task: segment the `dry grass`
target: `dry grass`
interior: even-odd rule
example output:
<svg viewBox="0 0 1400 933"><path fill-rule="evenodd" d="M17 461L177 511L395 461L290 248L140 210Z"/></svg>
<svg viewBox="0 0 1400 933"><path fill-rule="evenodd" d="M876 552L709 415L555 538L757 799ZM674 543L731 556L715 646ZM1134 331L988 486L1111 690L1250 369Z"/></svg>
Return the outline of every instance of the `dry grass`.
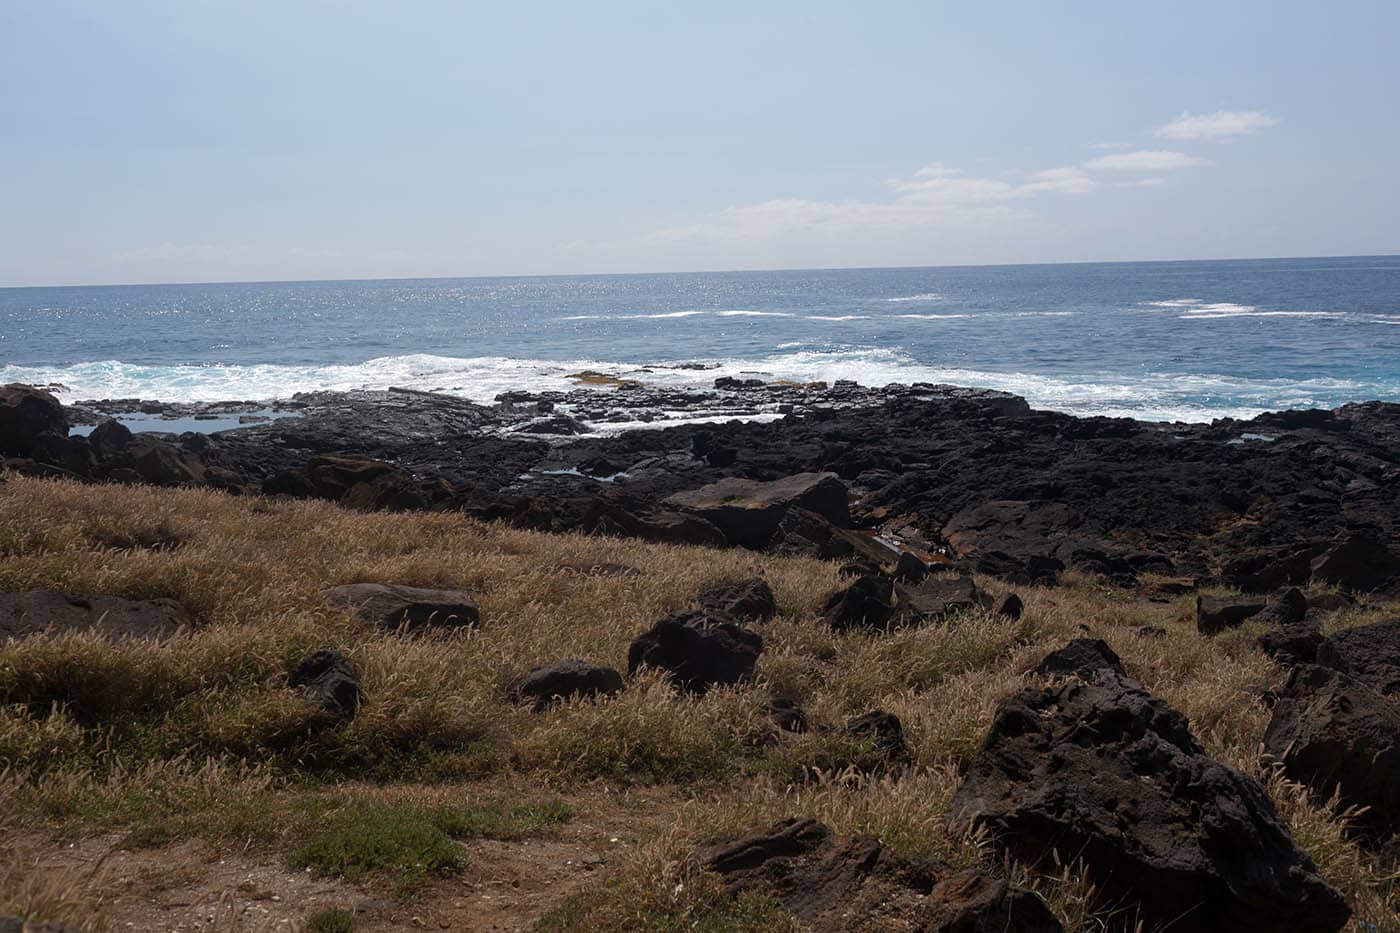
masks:
<svg viewBox="0 0 1400 933"><path fill-rule="evenodd" d="M843 832L871 832L902 852L964 863L990 860L992 853L943 831L943 818L961 768L976 751L997 703L1047 651L1082 633L1108 639L1134 677L1186 714L1211 753L1251 773L1269 715L1261 698L1282 676L1254 646L1259 631L1249 625L1208 640L1195 633L1192 600L1148 603L1073 576L1056 588L1021 590L1027 611L1018 623L975 614L944 626L879 635L834 635L817 621L818 606L839 583L834 566L821 562L512 530L451 515L361 514L321 503L238 499L210 492L87 486L11 477L0 487L0 591L38 589L180 599L195 615L193 629L166 643L111 643L85 636L27 639L0 648L0 829L72 835L120 828L135 846L194 836L279 857L310 845L320 827L357 813L411 812L442 832L429 816L511 794L570 800L640 785L661 786L669 801L661 825L595 884L545 917L546 928L773 929L787 921L761 898L730 903L686 861L695 843L784 816L811 814ZM576 656L624 669L629 641L661 615L692 603L703 588L756 574L769 580L782 611L767 627L757 683L691 699L654 677L641 677L614 701L565 703L538 714L506 702L501 685L535 664ZM320 603L323 588L356 580L466 588L477 594L484 622L476 632L426 639L373 632ZM1272 774L1263 777L1301 842L1365 920L1383 930L1400 926L1394 871L1345 837L1339 818ZM861 774L866 748L830 735L777 738L765 713L772 691L796 699L815 725L833 725L877 707L902 719L915 764L899 776ZM359 668L367 700L344 729L316 729L303 702L282 685L289 665L321 646L345 651ZM1007 868L1044 893L1072 929L1097 929L1090 892L1072 868L1040 878ZM30 889L21 865L0 889L4 908L99 923L59 892ZM1373 620L1376 614L1360 610L1328 619L1329 629ZM579 571L594 564L636 569L635 573Z"/></svg>

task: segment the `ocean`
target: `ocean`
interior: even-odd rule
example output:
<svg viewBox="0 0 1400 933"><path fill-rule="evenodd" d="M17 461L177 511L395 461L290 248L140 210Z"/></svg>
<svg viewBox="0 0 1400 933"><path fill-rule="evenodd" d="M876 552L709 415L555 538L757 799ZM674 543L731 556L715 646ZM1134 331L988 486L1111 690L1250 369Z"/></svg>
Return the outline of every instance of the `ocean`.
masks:
<svg viewBox="0 0 1400 933"><path fill-rule="evenodd" d="M1023 395L1037 407L1076 413L1191 421L1374 399L1400 401L1400 256L1305 259L747 272L0 289L0 382L56 384L62 400L135 397L173 402L284 398L302 390L400 387L442 391L485 402L507 389L573 389L572 374L588 368L660 384L707 386L721 374L807 381L849 379L865 384L936 382L1003 389Z"/></svg>

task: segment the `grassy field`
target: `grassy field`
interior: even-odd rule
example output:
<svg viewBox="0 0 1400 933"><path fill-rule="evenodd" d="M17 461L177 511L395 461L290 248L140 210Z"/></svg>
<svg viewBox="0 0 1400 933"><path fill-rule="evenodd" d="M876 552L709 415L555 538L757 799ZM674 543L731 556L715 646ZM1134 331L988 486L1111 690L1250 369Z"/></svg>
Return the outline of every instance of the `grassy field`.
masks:
<svg viewBox="0 0 1400 933"><path fill-rule="evenodd" d="M964 863L995 860L976 840L950 837L942 823L960 768L977 749L996 704L1046 652L1086 632L1110 641L1132 675L1184 713L1212 754L1264 781L1301 842L1366 923L1400 929L1395 869L1346 839L1339 820L1257 764L1268 714L1261 697L1284 677L1253 645L1260 631L1251 624L1209 640L1196 634L1191 598L1156 603L1073 576L1056 588L1020 589L1027 611L1017 623L977 614L940 626L882 635L834 635L819 622L819 605L839 584L835 565L800 559L518 531L444 514L361 514L321 503L240 499L209 492L78 485L9 476L0 487L0 591L40 589L181 600L197 620L191 630L163 643L105 641L93 636L36 637L0 645L0 913L67 922L80 928L361 930L436 927L580 929L785 929L792 921L763 899L726 900L685 858L697 843L787 815L814 815L841 831L873 832L899 851ZM665 613L691 605L704 588L761 573L772 585L781 615L765 626L757 683L692 699L645 675L612 701L560 704L540 713L508 702L503 685L535 665L574 656L624 669L629 641ZM479 630L436 638L377 632L320 603L323 588L356 581L467 588L479 597ZM776 738L766 706L774 690L798 700L813 724L835 724L878 707L901 718L916 766L898 775L866 774L871 749L834 733ZM367 699L351 723L327 730L284 681L289 667L316 648L342 650L358 667ZM1006 868L1045 895L1069 929L1095 930L1090 893L1071 867L1050 876ZM1326 620L1329 630L1379 619L1378 612L1349 611ZM1139 633L1141 626L1163 626L1165 638Z"/></svg>

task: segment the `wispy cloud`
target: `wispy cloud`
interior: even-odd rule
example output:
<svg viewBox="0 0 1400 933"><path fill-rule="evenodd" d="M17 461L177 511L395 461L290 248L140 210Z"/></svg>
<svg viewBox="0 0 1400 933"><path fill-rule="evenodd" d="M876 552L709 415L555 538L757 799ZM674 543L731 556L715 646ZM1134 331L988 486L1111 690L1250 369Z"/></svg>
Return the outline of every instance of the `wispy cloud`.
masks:
<svg viewBox="0 0 1400 933"><path fill-rule="evenodd" d="M1119 182L1114 183L1114 187L1123 188L1150 187L1165 184L1167 180L1165 177L1157 176L1150 177Z"/></svg>
<svg viewBox="0 0 1400 933"><path fill-rule="evenodd" d="M1089 148L1097 150L1120 150L1133 148L1131 143L1115 142L1104 142L1098 143L1090 144Z"/></svg>
<svg viewBox="0 0 1400 933"><path fill-rule="evenodd" d="M1170 122L1158 128L1155 132L1157 136L1177 140L1209 140L1255 133L1276 125L1278 120L1262 111L1221 111L1210 114L1192 114L1186 111Z"/></svg>
<svg viewBox="0 0 1400 933"><path fill-rule="evenodd" d="M1141 150L1101 156L1084 163L1084 167L1091 170L1156 172L1209 164L1207 160L1181 152L1162 150Z"/></svg>

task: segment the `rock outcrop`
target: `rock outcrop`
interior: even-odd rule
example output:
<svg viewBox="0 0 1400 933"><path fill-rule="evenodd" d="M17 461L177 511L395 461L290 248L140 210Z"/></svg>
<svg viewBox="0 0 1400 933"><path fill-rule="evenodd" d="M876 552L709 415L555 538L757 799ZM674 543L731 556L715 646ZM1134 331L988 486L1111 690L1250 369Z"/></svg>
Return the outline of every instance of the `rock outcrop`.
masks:
<svg viewBox="0 0 1400 933"><path fill-rule="evenodd" d="M1322 803L1335 799L1341 808L1364 808L1354 818L1357 825L1383 838L1400 832L1400 703L1338 670L1309 665L1295 668L1274 707L1264 742L1265 752L1282 763L1286 776L1307 786Z"/></svg>
<svg viewBox="0 0 1400 933"><path fill-rule="evenodd" d="M1337 931L1351 914L1342 896L1323 880L1309 857L1298 848L1264 789L1255 781L1208 757L1181 715L1118 671L1110 661L1094 669L1079 650L1076 659L1042 664L1044 668L1072 669L1075 673L1042 687L1030 687L999 703L990 731L952 802L950 822L958 828L980 828L1013 857L1035 865L1080 859L1107 902L1134 909L1147 929L1162 927L1178 931Z"/></svg>

